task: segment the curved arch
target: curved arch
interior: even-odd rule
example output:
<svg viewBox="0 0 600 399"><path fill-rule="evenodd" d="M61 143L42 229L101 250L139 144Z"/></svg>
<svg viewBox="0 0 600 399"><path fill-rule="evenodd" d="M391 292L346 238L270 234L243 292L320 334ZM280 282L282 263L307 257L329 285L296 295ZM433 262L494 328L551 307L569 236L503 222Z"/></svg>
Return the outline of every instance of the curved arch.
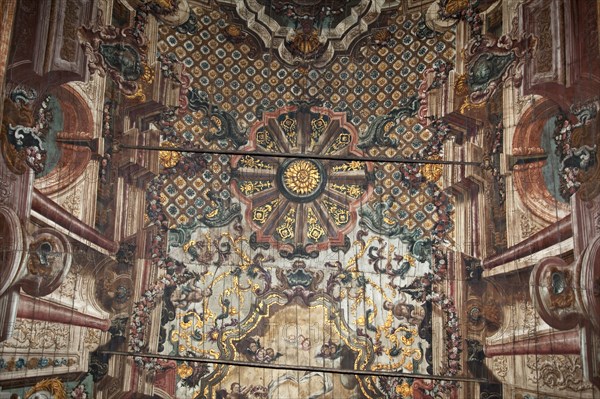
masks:
<svg viewBox="0 0 600 399"><path fill-rule="evenodd" d="M559 201L551 194L546 185L542 171L545 161L540 161L515 166L513 172L514 184L520 198L528 210L546 222L553 223L570 213L570 207L566 204ZM541 155L545 154L542 144L542 137L544 126L548 120L559 112L560 107L552 101L543 99L527 109L517 124L513 138L512 147L512 154L516 156L535 155Z"/></svg>
<svg viewBox="0 0 600 399"><path fill-rule="evenodd" d="M80 93L75 88L70 85L63 85L58 88L56 95L60 102L64 113L64 131L60 133L60 137L69 137L74 134L76 139L92 139L94 126L93 117L90 109L86 101Z"/></svg>
<svg viewBox="0 0 600 399"><path fill-rule="evenodd" d="M92 157L92 152L90 148L72 143L64 142L68 140L73 142L82 141L90 141L93 137L94 124L92 114L85 100L78 92L68 85L64 85L57 88L53 94L59 101L63 114L63 130L57 133L57 145L61 151L61 156L55 168L46 175L35 180L34 185L42 194L49 195L58 192L72 185L85 171Z"/></svg>

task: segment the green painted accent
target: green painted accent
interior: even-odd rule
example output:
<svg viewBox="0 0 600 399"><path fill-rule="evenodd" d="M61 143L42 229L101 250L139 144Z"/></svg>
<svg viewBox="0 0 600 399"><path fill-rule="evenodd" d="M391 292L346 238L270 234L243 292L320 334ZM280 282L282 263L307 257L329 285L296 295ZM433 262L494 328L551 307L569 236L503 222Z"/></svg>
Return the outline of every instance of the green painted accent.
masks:
<svg viewBox="0 0 600 399"><path fill-rule="evenodd" d="M62 152L56 141L57 135L58 133L63 131L64 127L64 115L58 99L52 96L49 101L48 107L52 114L52 120L49 124L48 134L44 139L45 148L47 152L47 156L44 170L37 174L35 178L39 178L48 175L57 165L62 155Z"/></svg>

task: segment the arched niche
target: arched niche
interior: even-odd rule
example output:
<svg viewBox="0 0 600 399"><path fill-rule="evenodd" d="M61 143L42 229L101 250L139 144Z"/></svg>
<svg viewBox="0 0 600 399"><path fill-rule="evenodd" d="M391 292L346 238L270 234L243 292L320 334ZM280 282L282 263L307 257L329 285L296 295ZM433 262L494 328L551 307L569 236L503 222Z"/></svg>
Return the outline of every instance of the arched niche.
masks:
<svg viewBox="0 0 600 399"><path fill-rule="evenodd" d="M559 160L555 157L552 133L555 125L554 121L560 111L560 107L552 101L545 99L534 102L525 112L517 124L513 138L512 153L517 159L529 157L541 159L514 165L513 173L514 186L522 202L529 211L547 223L553 223L570 213L569 204L562 199L558 191L558 176ZM546 159L541 158L546 155Z"/></svg>
<svg viewBox="0 0 600 399"><path fill-rule="evenodd" d="M45 195L50 195L65 189L74 184L85 171L92 157L92 150L95 145L93 138L94 124L92 114L86 102L78 92L68 85L62 85L51 92L54 121L51 131L47 138L48 161L45 170L36 176L34 186Z"/></svg>

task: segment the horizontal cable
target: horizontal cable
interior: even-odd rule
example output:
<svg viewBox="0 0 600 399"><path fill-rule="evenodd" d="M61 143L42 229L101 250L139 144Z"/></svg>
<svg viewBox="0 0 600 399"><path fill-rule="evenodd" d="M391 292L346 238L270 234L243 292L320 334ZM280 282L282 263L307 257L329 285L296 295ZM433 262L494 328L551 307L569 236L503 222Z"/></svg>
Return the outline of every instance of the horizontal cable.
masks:
<svg viewBox="0 0 600 399"><path fill-rule="evenodd" d="M288 158L299 159L313 159L339 161L359 161L389 163L420 164L464 165L481 166L481 162L465 161L455 161L428 159L396 158L367 156L355 157L347 157L318 154L297 154L273 152L273 153L233 150L218 150L199 148L171 147L151 146L140 146L120 144L119 148L154 151L165 151L195 153L208 154L241 156L248 155L259 157Z"/></svg>
<svg viewBox="0 0 600 399"><path fill-rule="evenodd" d="M388 371L354 370L325 367L313 367L298 365L277 364L218 359L211 359L181 356L132 352L122 351L98 350L99 354L113 355L133 357L143 357L155 359L176 360L207 364L215 364L244 367L294 371L317 372L348 375L355 375L381 377L399 377L449 381L472 382L489 382L485 379L455 376L444 376Z"/></svg>

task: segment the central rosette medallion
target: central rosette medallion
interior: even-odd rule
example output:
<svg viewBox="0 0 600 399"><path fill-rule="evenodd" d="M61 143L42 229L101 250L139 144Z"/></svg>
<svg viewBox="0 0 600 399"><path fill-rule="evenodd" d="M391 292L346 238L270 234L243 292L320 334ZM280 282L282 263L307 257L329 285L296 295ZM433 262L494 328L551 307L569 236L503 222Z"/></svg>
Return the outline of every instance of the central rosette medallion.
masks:
<svg viewBox="0 0 600 399"><path fill-rule="evenodd" d="M283 194L292 201L301 202L313 201L325 188L326 180L326 173L321 163L315 160L297 159L287 159L280 167L278 173L278 178L280 187Z"/></svg>
<svg viewBox="0 0 600 399"><path fill-rule="evenodd" d="M367 200L372 190L371 184L372 164L361 160L364 154L356 148L357 138L356 130L346 119L346 115L326 108L303 105L285 107L276 111L265 113L263 120L255 123L250 132L249 145L242 149L248 154L232 157L233 180L232 190L246 206L245 215L254 230L249 243L256 246L275 246L283 256L290 257L318 256L319 251L328 248L347 250L350 244L347 235L356 225L356 207Z"/></svg>

